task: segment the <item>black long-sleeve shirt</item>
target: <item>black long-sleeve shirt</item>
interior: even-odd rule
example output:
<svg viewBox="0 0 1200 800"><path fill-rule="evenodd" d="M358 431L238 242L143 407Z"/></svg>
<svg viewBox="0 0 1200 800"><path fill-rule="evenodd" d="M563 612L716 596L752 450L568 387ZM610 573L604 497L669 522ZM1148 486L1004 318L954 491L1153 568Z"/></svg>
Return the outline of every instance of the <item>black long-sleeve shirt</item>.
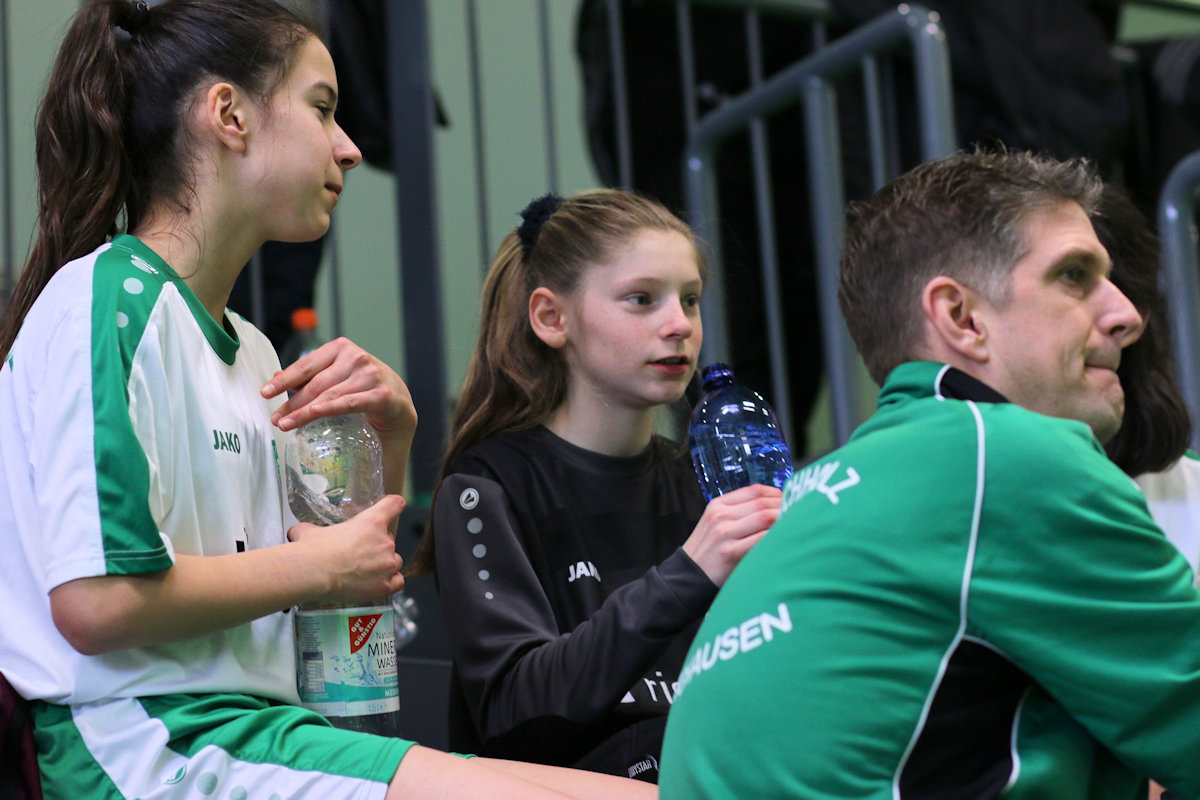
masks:
<svg viewBox="0 0 1200 800"><path fill-rule="evenodd" d="M573 446L543 428L502 434L472 447L454 466L442 486L434 511L438 582L460 689L484 755L577 767L655 780L665 722L685 652L717 589L681 548L705 508L689 462L670 442L657 438L644 453L628 458L608 457Z"/></svg>

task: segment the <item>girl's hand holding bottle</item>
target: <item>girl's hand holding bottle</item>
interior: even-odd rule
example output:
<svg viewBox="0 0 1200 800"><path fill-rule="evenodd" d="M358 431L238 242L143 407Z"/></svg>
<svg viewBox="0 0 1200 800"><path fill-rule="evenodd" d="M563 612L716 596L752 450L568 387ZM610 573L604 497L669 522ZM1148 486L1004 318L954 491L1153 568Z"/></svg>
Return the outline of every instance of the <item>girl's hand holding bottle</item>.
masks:
<svg viewBox="0 0 1200 800"><path fill-rule="evenodd" d="M317 418L356 413L363 413L380 438L384 454L384 489L397 494L403 490L408 457L417 422L417 415L409 390L400 376L386 364L346 338L341 337L321 346L275 374L261 389L263 396L269 399L289 391L291 396L271 415L271 422L284 431L294 430Z"/></svg>
<svg viewBox="0 0 1200 800"><path fill-rule="evenodd" d="M757 484L741 488L713 498L708 504L699 522L682 547L685 552L719 588L729 575L742 558L776 520L780 512L782 492L775 487Z"/></svg>
<svg viewBox="0 0 1200 800"><path fill-rule="evenodd" d="M264 397L272 398L287 390L293 393L272 416L271 421L282 430L292 430L318 417L355 413L363 413L387 446L389 440L398 436L411 439L418 418L410 394L401 377L383 362L343 336L323 345L275 374L262 390Z"/></svg>
<svg viewBox="0 0 1200 800"><path fill-rule="evenodd" d="M288 531L289 540L313 548L314 555L310 563L322 566L326 571L325 581L326 591L321 597L308 598L306 602L333 603L363 603L380 601L403 589L404 579L401 573L402 559L395 551L394 537L391 530L405 506L405 500L398 495L385 495L373 505L342 523L328 526L321 526L301 522Z"/></svg>

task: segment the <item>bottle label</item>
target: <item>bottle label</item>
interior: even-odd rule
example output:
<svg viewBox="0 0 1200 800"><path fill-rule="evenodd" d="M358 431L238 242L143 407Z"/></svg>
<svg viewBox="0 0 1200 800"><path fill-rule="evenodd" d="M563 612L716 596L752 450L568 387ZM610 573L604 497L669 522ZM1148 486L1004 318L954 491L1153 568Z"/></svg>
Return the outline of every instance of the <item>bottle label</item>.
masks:
<svg viewBox="0 0 1200 800"><path fill-rule="evenodd" d="M399 704L393 611L390 605L353 608L297 610L295 614L299 695L304 706L328 717L361 716L399 711Z"/></svg>

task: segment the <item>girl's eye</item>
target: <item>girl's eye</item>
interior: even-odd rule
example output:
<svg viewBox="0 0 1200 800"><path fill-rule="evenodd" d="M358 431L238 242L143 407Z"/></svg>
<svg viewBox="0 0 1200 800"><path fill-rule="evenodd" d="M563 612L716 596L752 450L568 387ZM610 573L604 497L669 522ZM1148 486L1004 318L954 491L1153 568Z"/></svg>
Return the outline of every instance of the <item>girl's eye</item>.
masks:
<svg viewBox="0 0 1200 800"><path fill-rule="evenodd" d="M635 294L627 297L627 300L634 305L639 306L648 306L651 304L651 300L649 296L644 294Z"/></svg>
<svg viewBox="0 0 1200 800"><path fill-rule="evenodd" d="M682 298L682 304L684 308L694 308L698 306L700 302L700 295L689 295Z"/></svg>
<svg viewBox="0 0 1200 800"><path fill-rule="evenodd" d="M327 119L332 117L334 114L334 109L330 106L322 104L317 106L318 109L322 117Z"/></svg>

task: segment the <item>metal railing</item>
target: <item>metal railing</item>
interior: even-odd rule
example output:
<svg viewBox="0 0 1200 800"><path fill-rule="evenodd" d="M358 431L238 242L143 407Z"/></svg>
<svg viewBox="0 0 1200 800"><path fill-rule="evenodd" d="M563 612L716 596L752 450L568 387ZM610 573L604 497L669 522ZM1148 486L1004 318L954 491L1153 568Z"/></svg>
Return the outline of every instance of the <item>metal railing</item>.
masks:
<svg viewBox="0 0 1200 800"><path fill-rule="evenodd" d="M447 350L443 316L441 246L446 224L438 218L436 166L435 159L435 106L430 50L429 0L386 0L390 105L396 223L383 234L394 236L399 248L400 307L403 324L400 335L406 380L422 418L413 446L411 476L415 501L428 496L446 442L448 429ZM769 94L779 79L764 80L757 44L760 12L811 22L815 46L824 44L824 19L830 14L825 0L658 0L676 11L686 128L703 141L717 142L716 129L749 98L741 98L698 120L689 19L692 6L705 5L742 10L746 21L746 45L753 82ZM470 192L475 199L475 223L480 265L486 264L496 244L489 239L493 221L488 202L490 175L483 140L489 133L482 89L485 77L477 53L481 38L478 16L489 7L477 0L463 0L466 48L460 59L470 72L469 105L474 138L474 167ZM573 114L553 106L554 85L567 78L556 74L551 54L550 0L537 0L530 26L537 31L537 67L525 80L541 82L543 113L530 115L526 158L545 159L546 190L558 190L561 171L557 160L563 125ZM615 77L611 87L617 99L616 158L621 185L634 186L625 81L637 77L623 75L619 0L606 0ZM5 235L2 283L11 286L18 269L12 226L11 146L0 147L0 221ZM846 68L847 46L840 42L796 73L817 81ZM335 229L326 244L325 266L330 292L338 292L340 262ZM251 319L262 320L262 280L256 267L251 267ZM707 339L718 351L724 338L718 312L706 309ZM342 334L341 303L335 302L323 328L330 337ZM771 174L764 147L755 154L754 171L765 186ZM4 121L9 104L7 80L0 80L0 130L9 133ZM771 207L760 198L760 228L771 228ZM786 397L786 370L780 370L776 354L774 371L779 377L777 397ZM842 205L830 206L823 227L836 227ZM809 88L806 105L819 106L831 101L818 98L823 89ZM831 191L836 179L823 176L813 183L818 192ZM6 37L7 3L0 1L0 42ZM842 419L846 392L836 389L834 411ZM763 250L769 274L774 274L773 251ZM6 71L7 48L0 48L0 71ZM797 87L783 92L796 100ZM787 403L780 402L780 413L788 415ZM915 11L904 19L916 20Z"/></svg>
<svg viewBox="0 0 1200 800"><path fill-rule="evenodd" d="M934 121L921 136L924 157L938 156L952 148L944 48L935 20L920 7L912 5L823 49L788 72L764 80L753 48L759 13L784 14L813 21L814 39L820 39L829 10L824 0L657 0L676 7L685 103L691 143L685 171L690 213L707 241L719 248L717 227L705 225L718 214L709 186L712 155L736 124L751 132L754 170L763 189L758 194L760 240L769 244L772 223L769 196L770 173L762 143L761 120L777 103L802 105L806 109L812 196L827 199L813 204L821 316L827 334L824 342L836 442L843 440L858 418L854 355L833 298L842 206L838 146L833 130L831 77L861 67L867 94L875 111L868 114L876 183L895 173L895 164L884 141L888 120L879 110L881 90L876 55L907 43L912 48L920 92L921 118ZM445 226L436 216L432 83L429 62L429 0L385 0L391 39L392 104L398 220L394 235L400 244L404 327L401 335L408 379L422 416L413 457L412 478L417 497L428 491L446 439L448 402L439 241ZM755 88L700 119L696 117L688 18L691 7L700 4L743 9ZM21 267L13 221L13 152L11 125L11 4L0 1L0 301L4 303ZM537 0L530 26L537 30L538 65L531 80L541 81L544 108L530 118L530 153L543 153L548 190L559 189L561 169L556 160L569 113L553 108L554 85L575 77L556 74L550 54L549 0ZM489 179L483 140L488 131L477 51L481 37L476 17L487 1L461 0L469 27L465 52L456 58L471 63L470 104L475 146L474 192L479 264L486 263L494 247L489 238L492 216L487 203ZM1194 197L1188 187L1195 161L1182 162L1166 188L1159 223L1166 258L1195 264L1190 218ZM1173 330L1179 374L1192 414L1200 413L1200 354L1185 346L1200 341L1200 325L1188 315L1175 314ZM782 316L777 307L766 314L776 397L788 397ZM706 356L721 357L727 340L718 287L710 287L705 299ZM616 129L618 167L623 185L633 185L626 105L619 102ZM1198 308L1194 275L1170 266L1163 273L1173 300ZM760 248L768 295L776 298L779 266L771 245ZM622 49L619 1L607 0L613 51ZM327 249L332 291L337 291L338 249L331 241ZM1196 9L1178 0L1140 0L1133 4ZM618 73L612 92L623 98L627 76ZM335 302L331 334L341 333ZM853 54L857 47L880 48L874 54ZM781 416L790 414L787 401L777 402ZM932 99L942 94L944 106Z"/></svg>
<svg viewBox="0 0 1200 800"><path fill-rule="evenodd" d="M877 186L899 172L888 140L895 140L896 130L886 123L877 59L906 45L911 46L916 82L921 155L926 160L953 153L956 143L951 95L948 48L937 15L919 6L907 4L825 47L700 119L691 135L684 157L685 187L689 219L716 254L720 249L714 163L719 146L733 135L750 127L754 152L756 197L760 218L760 245L768 304L767 323L772 373L778 397L787 397L786 345L770 210L762 119L800 102L804 107L819 300L835 447L845 441L861 419L856 394L857 357L837 305L837 278L845 197L833 80L859 69L863 70L873 178ZM706 289L704 304L707 360L724 360L728 337L723 298L719 286ZM792 438L792 423L786 402L777 407L786 436Z"/></svg>
<svg viewBox="0 0 1200 800"><path fill-rule="evenodd" d="M421 266L404 270L405 323L404 346L408 382L422 419L414 442L411 475L417 496L429 490L446 440L448 403L445 395L437 243L438 220L434 218L433 185L425 181L433 172L433 105L426 47L417 42L427 31L427 0L387 0L392 63L391 74L398 77L392 88L393 151L407 162L396 166L402 264ZM483 146L486 124L483 108L481 69L475 53L479 39L478 0L465 0L468 52L465 56L472 79L471 111L475 141L475 190L480 262L486 265L495 246L487 240L491 222L487 200L489 179ZM690 6L697 4L742 8L752 26L760 9L818 23L830 13L824 0L661 0L674 3L677 15L686 108L695 109L694 88L688 79L692 59L688 21ZM637 185L632 165L626 80L624 72L619 0L606 0L616 113L617 167L621 186ZM540 121L548 184L545 190L558 191L557 124L563 117L551 110L555 74L549 54L548 0L537 3L540 78L545 106ZM695 123L694 111L686 122Z"/></svg>

